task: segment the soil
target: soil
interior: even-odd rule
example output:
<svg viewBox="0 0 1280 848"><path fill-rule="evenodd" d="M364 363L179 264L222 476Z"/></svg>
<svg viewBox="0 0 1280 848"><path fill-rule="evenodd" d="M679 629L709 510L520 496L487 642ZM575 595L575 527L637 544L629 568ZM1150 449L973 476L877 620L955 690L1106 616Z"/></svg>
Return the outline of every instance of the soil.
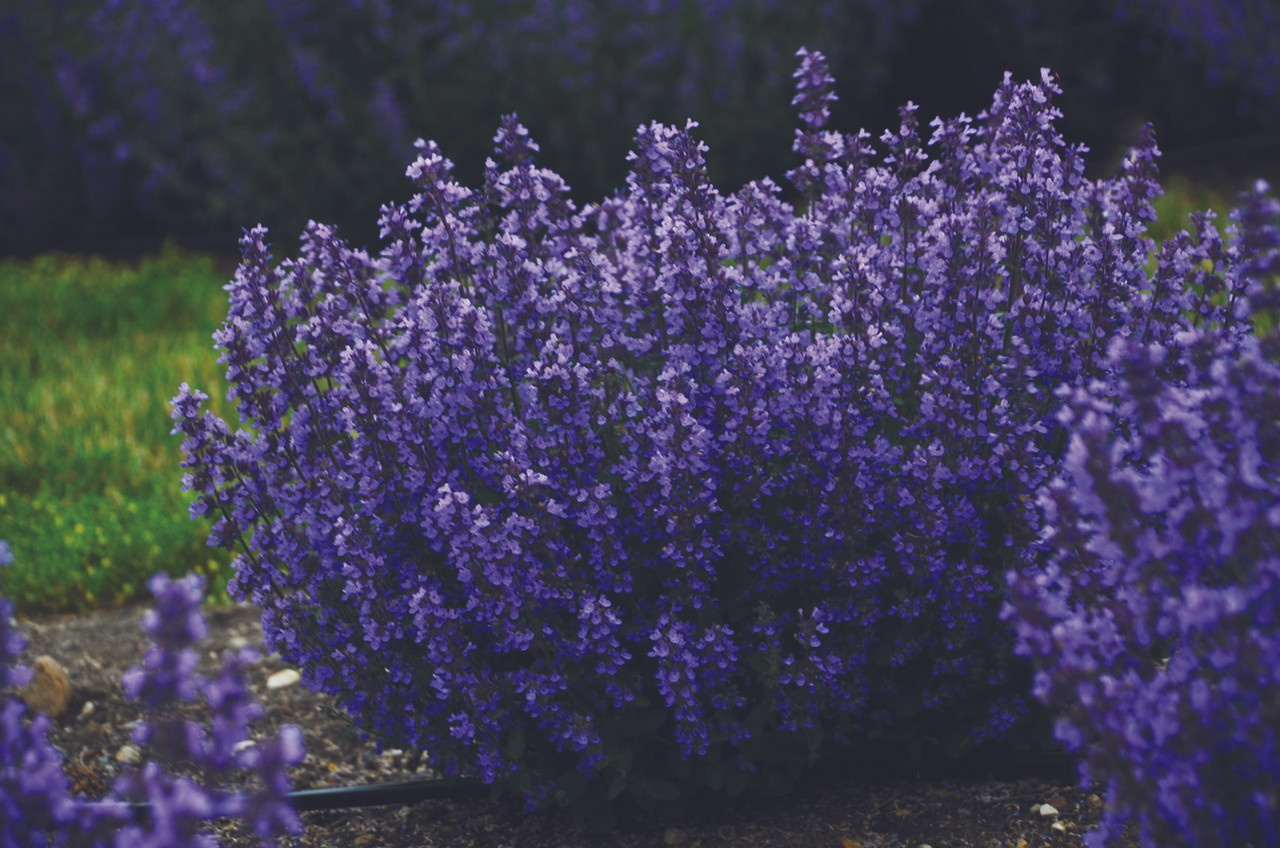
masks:
<svg viewBox="0 0 1280 848"><path fill-rule="evenodd" d="M633 817L604 834L576 825L561 811L535 812L484 800L431 800L413 804L302 813L304 834L280 843L301 848L518 848L602 848L606 846L688 848L943 848L948 845L987 848L1074 848L1100 817L1102 802L1061 772L1001 779L976 774L949 778L895 775L890 762L872 763L858 775L816 779L786 798L705 805L672 821ZM41 653L51 655L68 670L73 688L70 708L49 732L77 794L100 799L126 766L116 759L144 711L123 696L119 676L140 662L148 641L139 628L142 606L86 614L19 619L18 626L29 642L22 661L30 666ZM433 778L433 774L400 751L379 752L374 742L360 738L329 698L295 685L269 691L267 677L287 667L278 655L266 655L251 673L253 691L267 712L252 728L254 739L268 738L285 722L301 726L308 756L292 773L293 789L313 789ZM203 644L203 674L215 672L226 649L262 645L257 608L238 604L206 609L210 635ZM220 821L211 827L223 847L257 846L255 835L236 823ZM192 705L190 715L203 719L202 706ZM1057 813L1042 815L1046 803Z"/></svg>

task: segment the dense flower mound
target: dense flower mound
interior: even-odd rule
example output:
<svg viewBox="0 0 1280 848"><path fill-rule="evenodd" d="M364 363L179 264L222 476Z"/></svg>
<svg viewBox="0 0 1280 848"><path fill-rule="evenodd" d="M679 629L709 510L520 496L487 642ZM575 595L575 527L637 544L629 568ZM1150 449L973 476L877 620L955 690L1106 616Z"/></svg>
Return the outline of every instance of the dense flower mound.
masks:
<svg viewBox="0 0 1280 848"><path fill-rule="evenodd" d="M43 714L27 719L23 702L11 697L0 708L0 847L51 846L185 848L212 848L218 843L201 828L216 817L242 817L266 845L284 833L299 834L302 823L286 799L289 789L288 767L301 762L304 753L299 729L291 725L282 728L277 738L263 743L249 743L247 725L261 715L261 706L252 700L245 677L246 665L257 660L251 648L228 656L220 677L211 681L195 673L198 657L194 648L207 631L199 610L203 581L195 575L176 582L159 573L149 583L157 601L143 619L143 630L154 640L141 668L130 669L123 681L128 696L144 701L153 718L135 728L134 739L153 755L140 769L121 776L106 801L87 801L73 795L61 765L61 754L47 741L48 719ZM0 687L23 684L30 672L16 663L25 642L11 627L12 605L0 598ZM214 710L209 732L185 719L170 717L168 708L201 694ZM135 823L125 802L148 802L149 809L144 823ZM231 788L246 775L255 775L258 788ZM0 542L0 565L7 561L7 546Z"/></svg>
<svg viewBox="0 0 1280 848"><path fill-rule="evenodd" d="M1116 336L1166 344L1195 321L1238 324L1203 260L1236 261L1207 219L1166 247L1148 275L1156 148L1148 129L1114 180L1085 180L1082 155L1055 131L1054 79L1002 84L982 114L934 121L926 141L909 104L877 154L868 137L825 130L834 85L820 54L803 51L796 76L801 165L789 175L806 199L792 208L768 178L725 197L708 182L695 125L639 127L625 193L577 209L558 176L531 163L537 147L513 116L503 121L481 190L454 181L451 163L428 141L407 172L419 189L407 204L382 208L380 254L350 248L328 225L308 226L297 258L273 263L262 227L246 232L226 323L215 337L244 429L235 430L200 407L204 395L185 386L173 403L196 513L217 516L211 542L239 549L233 591L263 605L265 637L319 689L336 695L364 728L388 744L425 749L441 770L508 784L532 803L622 794L664 799L693 784L735 791L804 764L824 742L885 738L957 751L1006 735L1025 711L1029 674L999 616L1006 570L1036 561L1040 518L1033 493L1059 470L1064 438L1053 390L1111 378L1106 342Z"/></svg>
<svg viewBox="0 0 1280 848"><path fill-rule="evenodd" d="M1045 568L1012 575L1009 614L1016 624L1020 650L1039 666L1034 692L1060 713L1056 736L1082 755L1082 778L1108 786L1108 812L1101 828L1087 839L1094 846L1114 844L1128 821L1140 825L1143 845L1200 847L1280 844L1280 485L1280 332L1276 332L1280 207L1261 186L1240 215L1241 242L1256 249L1255 260L1238 266L1248 294L1237 304L1240 312L1257 316L1264 334L1232 337L1211 326L1163 345L1116 340L1109 355L1119 380L1069 391L1061 419L1071 432L1062 474L1045 490L1046 538L1055 553Z"/></svg>

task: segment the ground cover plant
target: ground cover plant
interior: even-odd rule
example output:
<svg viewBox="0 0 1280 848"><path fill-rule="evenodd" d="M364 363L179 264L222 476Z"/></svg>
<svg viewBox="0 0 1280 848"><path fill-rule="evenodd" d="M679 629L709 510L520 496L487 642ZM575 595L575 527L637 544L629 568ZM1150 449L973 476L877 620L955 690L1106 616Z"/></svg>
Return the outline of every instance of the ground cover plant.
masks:
<svg viewBox="0 0 1280 848"><path fill-rule="evenodd" d="M145 598L145 581L159 569L177 575L197 568L209 574L219 595L226 578L226 560L203 545L207 530L185 518L187 504L175 485L175 465L181 457L167 432L168 412L164 400L174 379L220 385L221 377L209 361L209 336L225 311L222 278L209 258L171 251L136 265L55 256L0 263L0 439L0 538L10 538L17 560L4 582L7 594L21 611L79 609Z"/></svg>
<svg viewBox="0 0 1280 848"><path fill-rule="evenodd" d="M1168 345L1196 323L1241 324L1200 262L1235 263L1205 218L1149 271L1157 147L1148 127L1114 179L1085 180L1083 152L1056 133L1055 80L1003 84L984 113L933 122L923 138L912 106L879 141L825 129L834 84L819 54L803 52L797 76L801 165L789 175L805 202L787 205L769 179L724 196L708 181L695 125L639 127L626 192L578 209L561 179L531 162L538 148L513 116L503 122L480 190L457 183L440 149L425 141L408 173L419 189L408 204L383 207L381 253L354 249L323 223L306 228L297 258L274 264L263 227L246 232L226 323L216 336L243 430L204 409L205 394L185 386L173 404L196 514L215 517L212 541L238 550L232 591L263 606L266 640L386 744L424 750L442 772L476 774L526 799L590 807L622 795L645 805L678 799L694 788L783 790L824 745L880 738L911 752L958 752L1004 736L1028 741L1028 667L1014 656L1012 632L998 620L1005 573L1040 563L1038 489L1057 473L1067 443L1054 390L1116 380L1108 339Z"/></svg>
<svg viewBox="0 0 1280 848"><path fill-rule="evenodd" d="M1167 846L1263 846L1280 841L1280 628L1280 332L1277 328L1280 206L1261 183L1236 216L1232 256L1218 255L1208 263L1235 314L1256 325L1257 333L1209 322L1162 345L1116 339L1109 356L1121 379L1064 391L1060 419L1071 435L1062 472L1040 495L1053 559L1043 568L1008 575L1012 588L1007 614L1018 630L1019 650L1037 662L1036 694L1060 714L1056 736L1081 756L1084 782L1107 787L1108 811L1088 845L1117 845L1127 823L1138 826L1144 844ZM1170 244L1163 261L1205 261Z"/></svg>

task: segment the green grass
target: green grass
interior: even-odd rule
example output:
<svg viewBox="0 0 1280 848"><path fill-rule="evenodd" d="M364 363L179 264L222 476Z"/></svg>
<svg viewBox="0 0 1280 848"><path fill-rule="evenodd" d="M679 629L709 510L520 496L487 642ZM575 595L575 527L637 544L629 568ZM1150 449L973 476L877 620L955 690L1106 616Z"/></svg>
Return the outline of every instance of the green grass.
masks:
<svg viewBox="0 0 1280 848"><path fill-rule="evenodd" d="M1175 176L1162 182L1164 194L1153 202L1159 218L1149 227L1148 234L1158 242L1162 242L1189 226L1189 216L1193 212L1210 208L1219 214L1215 224L1221 233L1229 224L1228 213L1239 204L1239 198Z"/></svg>
<svg viewBox="0 0 1280 848"><path fill-rule="evenodd" d="M210 597L224 600L230 554L205 546L209 524L187 518L188 499L181 493L180 439L170 434L169 401L183 380L211 395L214 412L232 421L235 413L223 401L225 386L210 335L226 316L225 274L218 273L208 257L168 249L136 266L54 256L0 263L0 537L10 543L16 563L0 575L0 593L11 598L20 612L71 611L146 599L145 581L158 570L178 575L194 570L210 578ZM1164 239L1186 225L1189 212L1210 206L1225 214L1235 200L1175 179L1156 204L1160 218L1151 234Z"/></svg>
<svg viewBox="0 0 1280 848"><path fill-rule="evenodd" d="M226 315L224 277L216 272L211 259L168 249L136 266L54 256L0 264L0 534L12 547L16 562L0 576L0 589L21 612L72 610L123 603L146 596L145 579L160 570L179 575L195 569L209 575L213 595L224 593L230 555L205 547L208 525L187 518L187 498L181 493L180 438L171 435L168 402L183 380L221 400L226 392L210 335ZM235 414L223 404L214 404L220 415Z"/></svg>

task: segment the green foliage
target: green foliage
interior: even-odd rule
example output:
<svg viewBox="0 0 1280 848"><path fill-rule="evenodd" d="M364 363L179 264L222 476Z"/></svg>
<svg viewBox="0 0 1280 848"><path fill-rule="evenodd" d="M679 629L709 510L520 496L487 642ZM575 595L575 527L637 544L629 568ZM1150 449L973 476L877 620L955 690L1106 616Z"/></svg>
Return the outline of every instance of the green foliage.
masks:
<svg viewBox="0 0 1280 848"><path fill-rule="evenodd" d="M168 402L175 380L216 387L222 383L209 339L224 310L223 281L209 259L170 249L133 266L57 256L0 263L0 488L0 537L9 540L18 560L6 576L6 591L20 612L79 609L143 598L146 578L160 570L175 574L201 570L220 591L228 575L227 554L206 549L207 525L187 518L187 501L180 491L179 440L171 436Z"/></svg>
<svg viewBox="0 0 1280 848"><path fill-rule="evenodd" d="M1148 235L1159 243L1173 236L1179 231L1190 226L1189 221L1192 213L1209 209L1222 210L1233 208L1236 204L1236 199L1231 193L1214 190L1202 184L1198 184L1176 176L1162 182L1164 193L1152 201L1158 217L1148 229ZM1214 220L1220 232L1225 229L1229 222L1225 215Z"/></svg>

